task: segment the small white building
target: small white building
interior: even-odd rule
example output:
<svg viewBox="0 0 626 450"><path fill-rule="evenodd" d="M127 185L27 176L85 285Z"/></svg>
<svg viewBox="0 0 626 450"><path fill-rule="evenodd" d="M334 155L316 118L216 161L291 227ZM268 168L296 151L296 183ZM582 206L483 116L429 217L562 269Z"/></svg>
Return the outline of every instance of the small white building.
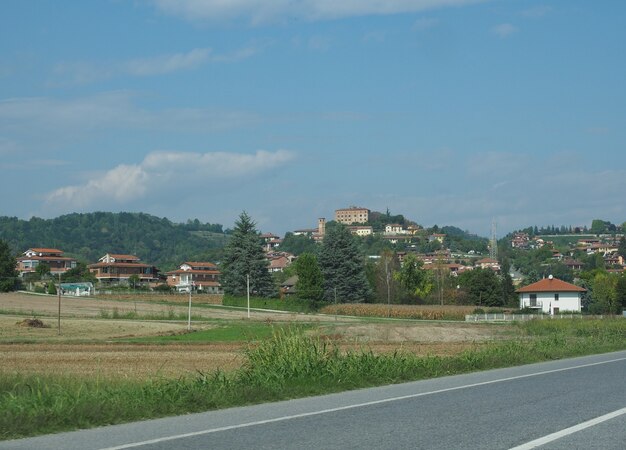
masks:
<svg viewBox="0 0 626 450"><path fill-rule="evenodd" d="M581 294L587 290L580 287L555 278L551 274L547 279L543 279L535 283L516 290L519 295L519 301L520 309L529 308L540 310L544 313L553 315L563 312L581 312Z"/></svg>

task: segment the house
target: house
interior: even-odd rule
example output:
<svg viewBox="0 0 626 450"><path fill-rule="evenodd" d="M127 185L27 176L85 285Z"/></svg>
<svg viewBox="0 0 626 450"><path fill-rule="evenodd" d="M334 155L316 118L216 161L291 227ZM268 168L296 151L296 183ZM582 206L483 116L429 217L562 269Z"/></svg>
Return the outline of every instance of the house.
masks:
<svg viewBox="0 0 626 450"><path fill-rule="evenodd" d="M581 312L581 294L587 290L580 287L555 278L551 274L547 279L543 279L537 282L516 290L519 295L519 301L520 309L529 308L536 309L548 314L557 314L561 312Z"/></svg>
<svg viewBox="0 0 626 450"><path fill-rule="evenodd" d="M573 270L582 270L585 264L581 262L576 260L569 259L563 262L569 268Z"/></svg>
<svg viewBox="0 0 626 450"><path fill-rule="evenodd" d="M491 269L495 271L499 271L500 270L500 266L497 260L490 258L484 258L477 261L476 262L476 266L477 266L483 269Z"/></svg>
<svg viewBox="0 0 626 450"><path fill-rule="evenodd" d="M21 277L29 273L35 272L37 267L41 264L45 264L49 267L51 275L57 275L62 274L71 269L76 267L77 263L76 259L63 256L64 252L60 250L52 248L30 248L25 251L21 257L17 258L17 264L16 269Z"/></svg>
<svg viewBox="0 0 626 450"><path fill-rule="evenodd" d="M512 248L525 249L529 247L530 243L530 237L528 233L522 232L518 232L513 235L511 242Z"/></svg>
<svg viewBox="0 0 626 450"><path fill-rule="evenodd" d="M264 244L265 252L270 251L279 247L282 242L282 239L281 239L277 236L271 233L265 233L260 235L260 238L263 240Z"/></svg>
<svg viewBox="0 0 626 450"><path fill-rule="evenodd" d="M142 283L158 281L158 274L159 270L154 266L142 263L138 257L134 255L122 254L108 254L99 259L98 263L89 265L88 268L100 282L107 283L112 283L127 282L132 275L136 275Z"/></svg>
<svg viewBox="0 0 626 450"><path fill-rule="evenodd" d="M368 236L369 236L373 234L373 227L369 226L348 226L349 231L354 235L361 237Z"/></svg>
<svg viewBox="0 0 626 450"><path fill-rule="evenodd" d="M435 234L431 234L428 238L428 241L431 242L437 241L442 244L444 243L444 240L446 236L447 235L443 234L433 233Z"/></svg>
<svg viewBox="0 0 626 450"><path fill-rule="evenodd" d="M387 235L393 235L408 234L407 230L404 230L403 226L399 224L386 224L384 233Z"/></svg>
<svg viewBox="0 0 626 450"><path fill-rule="evenodd" d="M210 262L184 262L179 267L179 269L172 271L166 273L167 277L167 285L175 287L178 292L189 292L190 288L196 291L213 294L221 294L222 290L220 282L220 272L215 264Z"/></svg>

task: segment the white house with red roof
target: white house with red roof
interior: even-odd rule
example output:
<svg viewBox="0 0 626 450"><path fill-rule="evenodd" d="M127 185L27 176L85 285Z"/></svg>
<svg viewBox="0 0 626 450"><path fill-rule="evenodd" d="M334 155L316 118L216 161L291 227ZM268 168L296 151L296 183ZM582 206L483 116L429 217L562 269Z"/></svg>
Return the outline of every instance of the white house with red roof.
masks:
<svg viewBox="0 0 626 450"><path fill-rule="evenodd" d="M520 309L529 308L540 310L544 313L553 315L562 312L580 312L582 304L581 299L582 293L587 291L585 289L570 283L557 279L551 275L547 278L516 290L519 295L519 301Z"/></svg>

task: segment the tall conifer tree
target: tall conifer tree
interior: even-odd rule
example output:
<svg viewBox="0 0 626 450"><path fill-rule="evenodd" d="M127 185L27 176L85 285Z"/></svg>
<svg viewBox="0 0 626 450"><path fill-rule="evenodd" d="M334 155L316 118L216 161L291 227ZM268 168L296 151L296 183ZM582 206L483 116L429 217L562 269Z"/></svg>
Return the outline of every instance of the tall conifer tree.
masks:
<svg viewBox="0 0 626 450"><path fill-rule="evenodd" d="M225 255L221 266L222 274L221 281L225 294L240 296L246 295L247 283L247 275L250 275L250 290L254 295L263 296L273 296L276 292L272 277L268 269L269 263L265 257L260 236L253 221L244 210L236 222L231 238L224 251Z"/></svg>
<svg viewBox="0 0 626 450"><path fill-rule="evenodd" d="M360 254L354 237L345 226L338 224L335 226L327 227L319 257L319 261L324 279L324 298L328 301L334 301L336 295L338 302L361 302L367 299L371 294L371 289L366 276L364 260Z"/></svg>

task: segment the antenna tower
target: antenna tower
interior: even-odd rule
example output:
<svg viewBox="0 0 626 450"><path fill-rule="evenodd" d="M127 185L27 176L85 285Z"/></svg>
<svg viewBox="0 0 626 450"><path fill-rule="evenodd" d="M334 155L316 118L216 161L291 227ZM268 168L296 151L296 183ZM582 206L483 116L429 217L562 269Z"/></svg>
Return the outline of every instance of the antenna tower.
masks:
<svg viewBox="0 0 626 450"><path fill-rule="evenodd" d="M496 221L492 219L491 229L491 233L489 249L490 258L496 260L497 260L498 253L497 244L497 228Z"/></svg>

